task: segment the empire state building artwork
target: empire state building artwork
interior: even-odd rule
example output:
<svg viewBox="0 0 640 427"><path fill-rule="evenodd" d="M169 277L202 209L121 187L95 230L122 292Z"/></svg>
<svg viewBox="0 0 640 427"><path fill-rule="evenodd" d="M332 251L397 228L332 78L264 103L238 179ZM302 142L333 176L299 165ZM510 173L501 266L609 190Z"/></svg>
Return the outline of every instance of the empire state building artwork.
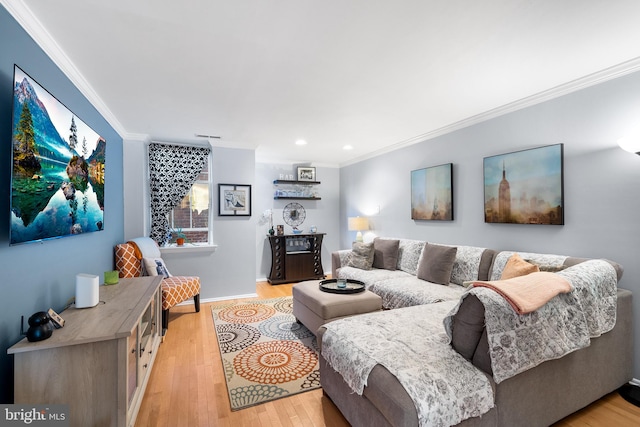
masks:
<svg viewBox="0 0 640 427"><path fill-rule="evenodd" d="M510 187L509 183L506 178L506 172L504 162L503 163L503 170L502 179L499 185L499 191L498 193L499 197L498 214L500 218L501 222L510 222L511 216L511 198Z"/></svg>
<svg viewBox="0 0 640 427"><path fill-rule="evenodd" d="M484 207L485 223L541 224L564 225L563 188L563 144L547 146L484 158Z"/></svg>

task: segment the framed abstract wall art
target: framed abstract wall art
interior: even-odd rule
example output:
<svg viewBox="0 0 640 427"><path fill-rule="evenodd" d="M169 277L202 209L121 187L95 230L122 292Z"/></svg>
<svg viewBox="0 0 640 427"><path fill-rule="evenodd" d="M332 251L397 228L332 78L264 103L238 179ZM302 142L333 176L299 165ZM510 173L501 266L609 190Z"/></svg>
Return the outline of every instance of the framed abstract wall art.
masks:
<svg viewBox="0 0 640 427"><path fill-rule="evenodd" d="M486 223L541 224L564 225L563 178L563 144L556 144L532 149L525 150L484 158L484 214Z"/></svg>
<svg viewBox="0 0 640 427"><path fill-rule="evenodd" d="M218 184L219 202L219 216L251 216L251 185L225 184Z"/></svg>
<svg viewBox="0 0 640 427"><path fill-rule="evenodd" d="M445 164L411 171L411 218L414 220L430 220L453 221L453 192L452 163Z"/></svg>

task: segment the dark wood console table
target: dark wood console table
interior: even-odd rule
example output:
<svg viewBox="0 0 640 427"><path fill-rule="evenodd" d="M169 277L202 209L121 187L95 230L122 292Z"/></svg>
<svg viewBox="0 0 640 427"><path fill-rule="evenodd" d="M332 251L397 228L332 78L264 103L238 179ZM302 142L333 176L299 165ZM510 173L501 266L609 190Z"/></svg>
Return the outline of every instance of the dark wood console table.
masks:
<svg viewBox="0 0 640 427"><path fill-rule="evenodd" d="M325 277L321 258L322 240L325 233L311 233L307 234L289 234L277 236L268 236L270 243L272 257L271 270L268 279L269 283L274 284L278 284L295 282L307 280L322 279Z"/></svg>

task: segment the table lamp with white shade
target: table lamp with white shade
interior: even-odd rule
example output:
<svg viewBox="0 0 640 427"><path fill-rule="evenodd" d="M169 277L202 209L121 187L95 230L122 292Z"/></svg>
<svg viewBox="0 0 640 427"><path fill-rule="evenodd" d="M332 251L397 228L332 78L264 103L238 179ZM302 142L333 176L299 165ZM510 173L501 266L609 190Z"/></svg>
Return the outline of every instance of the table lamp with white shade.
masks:
<svg viewBox="0 0 640 427"><path fill-rule="evenodd" d="M348 217L348 227L349 231L357 231L356 238L355 242L362 242L363 238L362 231L368 230L369 226L369 220L365 217Z"/></svg>

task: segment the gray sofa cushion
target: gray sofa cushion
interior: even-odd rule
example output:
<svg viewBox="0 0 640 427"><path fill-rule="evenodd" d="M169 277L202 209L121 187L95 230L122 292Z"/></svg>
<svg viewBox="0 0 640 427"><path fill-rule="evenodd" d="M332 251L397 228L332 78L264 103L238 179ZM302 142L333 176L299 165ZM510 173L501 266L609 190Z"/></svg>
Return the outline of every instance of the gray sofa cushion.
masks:
<svg viewBox="0 0 640 427"><path fill-rule="evenodd" d="M423 249L418 265L416 276L420 279L434 283L446 285L450 283L452 270L456 257L457 247L452 247L433 244L426 244Z"/></svg>
<svg viewBox="0 0 640 427"><path fill-rule="evenodd" d="M465 282L475 280L487 280L490 267L493 260L494 250L479 247L460 245L456 245L457 249L456 257L451 276L451 282L463 286ZM447 246L454 246L452 245L444 245Z"/></svg>
<svg viewBox="0 0 640 427"><path fill-rule="evenodd" d="M485 326L485 308L481 301L473 294L467 294L462 302L460 307L453 320L452 335L451 346L460 354L478 368L492 376L491 358L489 353L488 338Z"/></svg>
<svg viewBox="0 0 640 427"><path fill-rule="evenodd" d="M390 270L396 270L397 266L399 246L399 239L386 239L378 237L373 240L374 250L374 254L373 267L376 268Z"/></svg>
<svg viewBox="0 0 640 427"><path fill-rule="evenodd" d="M522 258L528 262L539 266L542 271L560 271L583 262L587 261L592 258L584 258L544 254L519 252ZM506 262L511 255L515 253L510 251L495 252L488 274L487 280L499 280L503 269ZM618 282L622 278L624 270L622 265L609 260L604 260L611 264L615 269Z"/></svg>
<svg viewBox="0 0 640 427"><path fill-rule="evenodd" d="M400 239L399 245L397 269L401 270L410 274L416 275L417 268L419 259L426 242L422 241L406 239Z"/></svg>
<svg viewBox="0 0 640 427"><path fill-rule="evenodd" d="M373 243L354 242L352 246L352 251L349 255L347 265L353 267L365 270L369 270L372 268L374 256L374 248Z"/></svg>
<svg viewBox="0 0 640 427"><path fill-rule="evenodd" d="M387 276L385 280L378 280L370 284L368 289L381 297L383 301L383 307L386 309L393 309L418 305L430 304L450 300L459 300L460 296L465 292L466 288L455 284L443 285L433 283L425 281L407 273L399 271L394 271L399 275L394 277ZM373 270L379 272L384 270Z"/></svg>
<svg viewBox="0 0 640 427"><path fill-rule="evenodd" d="M466 295L460 307L453 320L451 346L466 359L470 361L472 360L484 329L484 306L475 295Z"/></svg>

